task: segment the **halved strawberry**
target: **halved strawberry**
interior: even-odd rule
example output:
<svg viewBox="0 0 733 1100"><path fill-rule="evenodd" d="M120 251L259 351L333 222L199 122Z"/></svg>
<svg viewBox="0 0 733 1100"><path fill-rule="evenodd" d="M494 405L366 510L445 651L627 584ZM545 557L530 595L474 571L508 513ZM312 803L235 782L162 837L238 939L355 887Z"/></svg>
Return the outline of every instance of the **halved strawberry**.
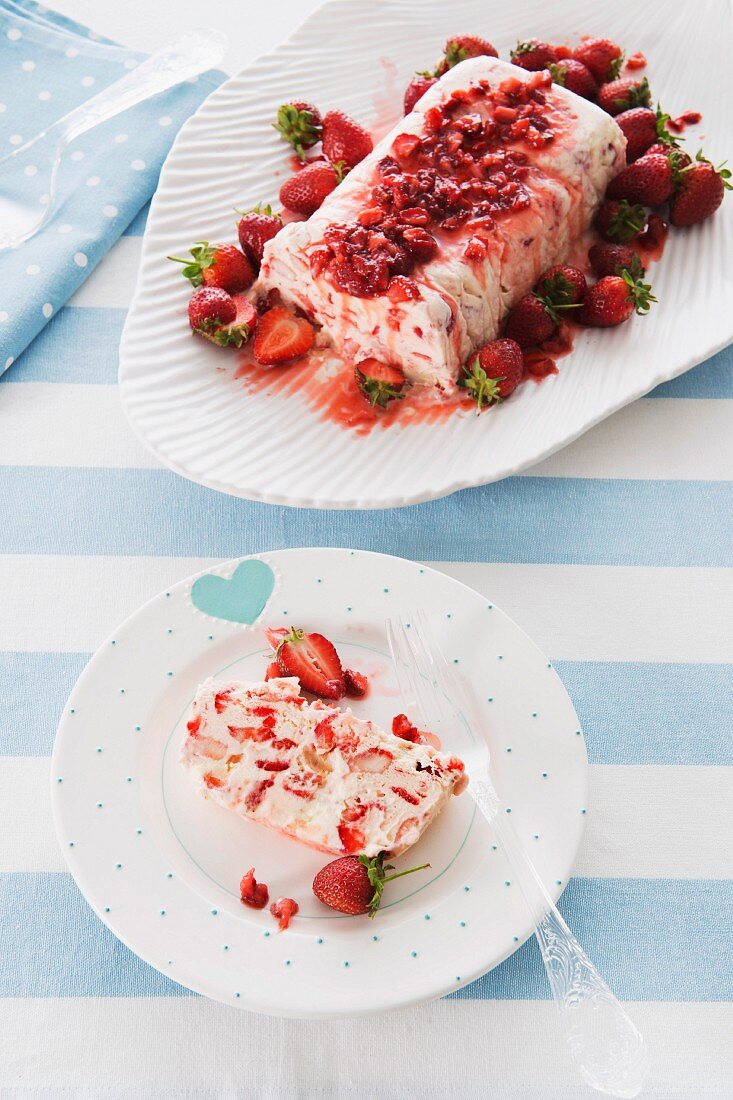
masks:
<svg viewBox="0 0 733 1100"><path fill-rule="evenodd" d="M367 399L372 407L377 406L385 409L392 399L400 399L405 396L402 391L405 384L405 377L400 368L382 362L373 358L369 358L359 362L355 368L355 377L358 388Z"/></svg>
<svg viewBox="0 0 733 1100"><path fill-rule="evenodd" d="M315 331L308 320L297 315L285 307L280 306L271 309L260 318L254 344L254 355L258 362L265 365L278 364L303 356L313 345L315 338Z"/></svg>
<svg viewBox="0 0 733 1100"><path fill-rule="evenodd" d="M345 683L343 670L336 649L330 641L319 633L307 633L300 629L294 627L279 645L277 652L278 665L283 676L294 676L298 678L303 689L311 693L327 699L339 699L345 694Z"/></svg>
<svg viewBox="0 0 733 1100"><path fill-rule="evenodd" d="M207 287L199 287L191 297L188 309L189 320L193 331L221 347L240 347L247 342L258 321L258 315L252 303L243 295L231 296L219 288Z"/></svg>

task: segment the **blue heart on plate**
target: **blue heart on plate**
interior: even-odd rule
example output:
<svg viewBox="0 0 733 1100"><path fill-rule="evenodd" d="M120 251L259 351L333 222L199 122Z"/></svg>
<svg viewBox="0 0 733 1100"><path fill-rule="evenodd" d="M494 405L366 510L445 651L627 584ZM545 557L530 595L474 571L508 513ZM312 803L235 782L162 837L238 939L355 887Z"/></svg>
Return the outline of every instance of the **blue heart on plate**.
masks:
<svg viewBox="0 0 733 1100"><path fill-rule="evenodd" d="M234 622L253 624L264 609L274 589L275 577L272 568L260 559L250 559L239 563L230 579L210 574L199 577L194 583L191 590L191 600L197 608L210 616Z"/></svg>

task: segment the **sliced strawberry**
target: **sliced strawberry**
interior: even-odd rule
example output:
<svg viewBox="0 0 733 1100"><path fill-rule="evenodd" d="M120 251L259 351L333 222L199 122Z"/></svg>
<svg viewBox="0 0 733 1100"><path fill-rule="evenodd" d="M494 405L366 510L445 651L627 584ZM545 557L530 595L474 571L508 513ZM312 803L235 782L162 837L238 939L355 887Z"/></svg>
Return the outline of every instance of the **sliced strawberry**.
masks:
<svg viewBox="0 0 733 1100"><path fill-rule="evenodd" d="M266 313L260 318L254 342L254 355L258 362L265 365L280 364L300 357L307 353L315 342L315 330L308 320L297 315L285 307L277 306Z"/></svg>
<svg viewBox="0 0 733 1100"><path fill-rule="evenodd" d="M264 680L268 680L280 677L281 673L277 661L273 661L268 666L266 670Z"/></svg>
<svg viewBox="0 0 733 1100"><path fill-rule="evenodd" d="M308 633L294 627L278 647L277 658L282 676L297 676L303 689L326 699L340 699L345 694L345 682L341 663L336 650L332 643L322 635L317 633Z"/></svg>
<svg viewBox="0 0 733 1100"><path fill-rule="evenodd" d="M358 698L364 697L368 693L369 683L367 677L359 672L349 669L345 669L344 674L345 692L347 696Z"/></svg>
<svg viewBox="0 0 733 1100"><path fill-rule="evenodd" d="M288 628L282 627L280 628L266 627L264 631L266 637L273 651L277 651L280 644L289 632Z"/></svg>

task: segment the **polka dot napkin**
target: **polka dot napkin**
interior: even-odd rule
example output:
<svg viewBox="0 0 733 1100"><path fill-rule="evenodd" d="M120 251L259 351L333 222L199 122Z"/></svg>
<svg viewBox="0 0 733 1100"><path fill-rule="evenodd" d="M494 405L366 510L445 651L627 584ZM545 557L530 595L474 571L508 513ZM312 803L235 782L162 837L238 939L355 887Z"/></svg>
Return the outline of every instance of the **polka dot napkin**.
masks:
<svg viewBox="0 0 733 1100"><path fill-rule="evenodd" d="M70 143L59 170L57 206L49 223L37 235L18 248L0 252L0 373L6 370L83 281L154 192L161 166L181 124L224 78L224 74L210 71L136 106ZM0 159L50 126L53 122L134 68L143 57L30 0L0 0ZM43 165L30 162L24 165L24 201L42 205L49 176ZM3 168L0 163L0 193Z"/></svg>

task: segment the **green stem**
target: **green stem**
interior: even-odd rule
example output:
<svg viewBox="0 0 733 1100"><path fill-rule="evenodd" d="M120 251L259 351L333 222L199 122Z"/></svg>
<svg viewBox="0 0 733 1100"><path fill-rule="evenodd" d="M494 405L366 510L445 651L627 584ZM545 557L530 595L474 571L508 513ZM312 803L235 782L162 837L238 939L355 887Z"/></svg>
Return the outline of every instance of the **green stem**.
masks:
<svg viewBox="0 0 733 1100"><path fill-rule="evenodd" d="M386 883L392 881L398 878L420 870L429 868L431 865L427 862L426 864L408 869L391 876L383 878L383 882Z"/></svg>

